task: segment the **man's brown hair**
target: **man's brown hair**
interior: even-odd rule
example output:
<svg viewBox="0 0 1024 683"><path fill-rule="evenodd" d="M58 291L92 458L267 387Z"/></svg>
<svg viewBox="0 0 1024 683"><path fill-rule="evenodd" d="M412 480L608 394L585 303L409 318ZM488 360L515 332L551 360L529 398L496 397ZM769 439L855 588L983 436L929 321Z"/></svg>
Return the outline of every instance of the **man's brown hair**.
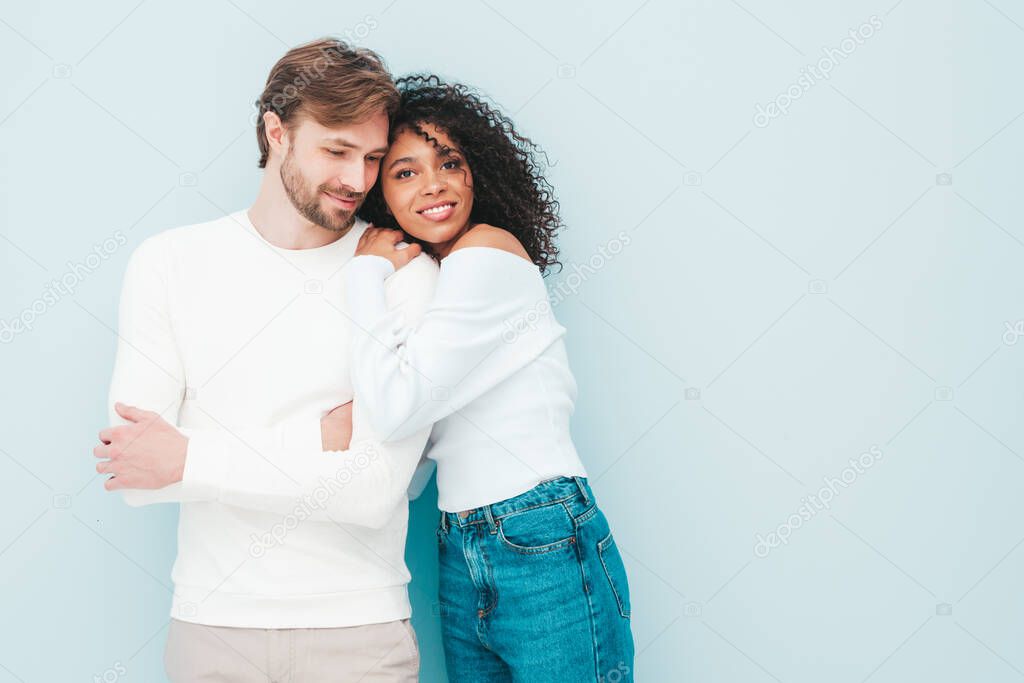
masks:
<svg viewBox="0 0 1024 683"><path fill-rule="evenodd" d="M258 115L256 131L260 151L259 168L265 168L269 155L269 147L262 115L269 110L275 112L286 126L301 114L308 115L321 125L330 126L362 122L379 111L384 111L390 119L398 109L399 95L381 57L372 50L350 46L339 39L323 38L296 47L287 52L272 68L263 92L257 101Z"/></svg>

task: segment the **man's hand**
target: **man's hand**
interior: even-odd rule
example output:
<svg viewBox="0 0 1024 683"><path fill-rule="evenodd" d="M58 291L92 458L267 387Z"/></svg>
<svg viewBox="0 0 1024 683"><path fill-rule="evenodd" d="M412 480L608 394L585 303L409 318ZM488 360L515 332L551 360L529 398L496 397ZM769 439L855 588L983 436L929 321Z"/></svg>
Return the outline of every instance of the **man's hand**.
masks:
<svg viewBox="0 0 1024 683"><path fill-rule="evenodd" d="M354 255L375 255L384 257L390 260L397 271L421 253L423 247L414 243L401 248L396 245L403 240L403 231L394 229L376 228L371 226L366 229L360 239Z"/></svg>
<svg viewBox="0 0 1024 683"><path fill-rule="evenodd" d="M321 419L322 446L324 451L337 451L349 449L352 433L352 413L353 403L350 401L333 409Z"/></svg>
<svg viewBox="0 0 1024 683"><path fill-rule="evenodd" d="M157 489L182 480L186 457L188 438L154 412L116 402L115 409L120 416L129 421L126 425L110 427L99 432L99 438L102 444L94 448L93 452L96 457L106 459L96 465L97 472L114 475L105 481L104 488L109 491L126 488Z"/></svg>

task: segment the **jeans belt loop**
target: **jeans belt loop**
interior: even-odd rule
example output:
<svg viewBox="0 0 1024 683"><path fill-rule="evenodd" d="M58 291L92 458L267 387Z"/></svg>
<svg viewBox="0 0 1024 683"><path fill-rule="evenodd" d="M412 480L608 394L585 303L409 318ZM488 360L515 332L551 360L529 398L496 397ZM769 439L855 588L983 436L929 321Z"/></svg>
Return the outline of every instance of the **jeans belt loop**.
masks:
<svg viewBox="0 0 1024 683"><path fill-rule="evenodd" d="M573 476L573 478L576 483L578 487L580 492L584 499L586 504L590 505L592 501L588 493L587 492L586 487L581 477L577 476Z"/></svg>
<svg viewBox="0 0 1024 683"><path fill-rule="evenodd" d="M497 528L491 507L489 504L482 507L485 515L491 535L492 534L496 534Z"/></svg>
<svg viewBox="0 0 1024 683"><path fill-rule="evenodd" d="M440 526L442 532L447 533L448 529L448 513L442 509L441 513Z"/></svg>

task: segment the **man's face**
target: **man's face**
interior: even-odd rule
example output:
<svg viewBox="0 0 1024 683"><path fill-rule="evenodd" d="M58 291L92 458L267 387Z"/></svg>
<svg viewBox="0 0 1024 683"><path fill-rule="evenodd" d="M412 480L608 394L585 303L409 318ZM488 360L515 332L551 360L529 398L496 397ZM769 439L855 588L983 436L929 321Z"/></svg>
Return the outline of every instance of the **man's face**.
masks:
<svg viewBox="0 0 1024 683"><path fill-rule="evenodd" d="M326 229L339 232L347 231L354 223L355 215L378 176L381 160L387 149L388 118L383 110L364 122L327 128L305 115L295 119L287 134L288 150L279 171L284 188L296 210L309 221Z"/></svg>

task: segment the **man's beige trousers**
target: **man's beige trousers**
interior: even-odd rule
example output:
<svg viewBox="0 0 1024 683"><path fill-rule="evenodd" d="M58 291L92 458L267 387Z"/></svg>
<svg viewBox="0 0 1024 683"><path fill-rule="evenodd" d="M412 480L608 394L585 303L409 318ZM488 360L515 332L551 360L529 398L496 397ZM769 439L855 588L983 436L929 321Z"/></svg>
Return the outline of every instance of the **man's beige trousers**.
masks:
<svg viewBox="0 0 1024 683"><path fill-rule="evenodd" d="M364 682L413 683L418 680L419 652L416 637L408 619L378 624L340 628L284 629L263 629L208 626L172 619L164 656L166 671L172 683L326 683L358 681Z"/></svg>

